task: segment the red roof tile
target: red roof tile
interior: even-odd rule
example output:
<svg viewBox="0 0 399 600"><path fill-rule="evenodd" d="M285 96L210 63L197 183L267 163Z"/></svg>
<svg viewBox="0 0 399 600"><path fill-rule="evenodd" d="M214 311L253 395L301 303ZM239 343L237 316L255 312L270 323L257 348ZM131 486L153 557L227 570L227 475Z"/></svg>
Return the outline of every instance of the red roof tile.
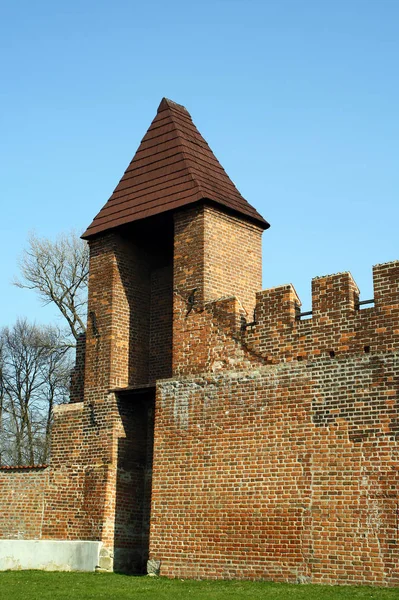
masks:
<svg viewBox="0 0 399 600"><path fill-rule="evenodd" d="M87 238L115 227L203 200L214 202L228 210L238 213L266 229L270 226L263 218L240 194L193 123L190 115L184 107L164 98L159 105L157 114L141 143L136 153L110 198L94 219L82 237Z"/></svg>

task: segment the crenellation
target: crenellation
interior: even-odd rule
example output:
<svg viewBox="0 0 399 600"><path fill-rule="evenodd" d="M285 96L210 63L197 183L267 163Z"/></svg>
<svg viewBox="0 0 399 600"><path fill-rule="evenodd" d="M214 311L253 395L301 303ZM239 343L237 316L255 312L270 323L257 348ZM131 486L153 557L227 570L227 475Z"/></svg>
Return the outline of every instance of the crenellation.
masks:
<svg viewBox="0 0 399 600"><path fill-rule="evenodd" d="M297 315L298 308L302 305L293 286L290 284L273 288L267 289L256 294L256 323L266 328L271 326L283 329L290 327L295 323Z"/></svg>
<svg viewBox="0 0 399 600"><path fill-rule="evenodd" d="M344 315L349 314L357 309L359 298L359 290L349 271L327 276L314 278L312 281L312 316L314 322L318 321L320 325L344 319Z"/></svg>
<svg viewBox="0 0 399 600"><path fill-rule="evenodd" d="M374 275L375 289L381 290L375 301L375 306L359 310L359 290L350 273L340 273L323 277L318 277L312 280L312 317L305 320L298 319L298 309L300 302L292 285L287 285L257 293L256 324L243 330L243 340L247 347L273 362L285 360L303 360L321 356L333 357L340 354L384 351L394 351L399 346L399 298L398 287L399 275L398 262L379 265Z"/></svg>
<svg viewBox="0 0 399 600"><path fill-rule="evenodd" d="M393 261L388 263L375 265L373 268L373 276L374 296L375 306L379 308L387 307L391 307L392 310L397 310L399 307L399 261Z"/></svg>

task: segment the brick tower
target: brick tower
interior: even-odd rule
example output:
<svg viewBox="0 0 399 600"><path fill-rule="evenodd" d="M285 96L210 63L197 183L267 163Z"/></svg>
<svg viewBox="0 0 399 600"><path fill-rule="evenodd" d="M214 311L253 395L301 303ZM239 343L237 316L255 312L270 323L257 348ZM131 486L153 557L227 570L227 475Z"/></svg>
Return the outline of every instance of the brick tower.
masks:
<svg viewBox="0 0 399 600"><path fill-rule="evenodd" d="M187 360L179 317L220 298L236 296L242 318L252 319L256 291L261 289L261 234L269 225L239 193L196 128L185 108L164 98L151 125L113 194L83 235L90 245L90 272L81 466L83 470L83 532L85 539L100 539L109 555L103 559L104 565L125 569L140 569L147 559L150 504L154 406L156 382L179 373Z"/></svg>

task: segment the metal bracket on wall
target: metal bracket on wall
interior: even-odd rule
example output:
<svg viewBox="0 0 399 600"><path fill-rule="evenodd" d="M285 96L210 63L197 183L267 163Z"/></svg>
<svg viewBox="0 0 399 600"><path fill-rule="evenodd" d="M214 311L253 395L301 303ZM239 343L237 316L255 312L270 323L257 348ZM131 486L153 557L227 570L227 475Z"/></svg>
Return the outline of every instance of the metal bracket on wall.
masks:
<svg viewBox="0 0 399 600"><path fill-rule="evenodd" d="M246 330L246 328L251 327L257 325L256 312L256 308L255 306L253 313L253 321L248 323L248 321L247 323L244 316L244 321L241 326L242 331L243 330Z"/></svg>
<svg viewBox="0 0 399 600"><path fill-rule="evenodd" d="M188 316L191 312L195 303L195 293L197 290L197 288L194 288L191 293L187 300L187 308L186 317L188 317Z"/></svg>

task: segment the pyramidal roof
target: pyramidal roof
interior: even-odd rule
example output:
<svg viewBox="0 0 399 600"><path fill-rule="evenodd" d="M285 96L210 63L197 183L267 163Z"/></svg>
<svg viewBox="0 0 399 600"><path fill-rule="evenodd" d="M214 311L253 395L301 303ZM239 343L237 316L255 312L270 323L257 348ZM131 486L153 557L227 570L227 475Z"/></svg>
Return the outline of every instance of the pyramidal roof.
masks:
<svg viewBox="0 0 399 600"><path fill-rule="evenodd" d="M82 237L87 238L125 224L201 201L210 201L231 212L237 213L266 229L270 226L257 211L243 198L218 161L210 148L193 123L190 115L184 107L164 98L159 105L157 113L132 160L110 198L97 215Z"/></svg>

